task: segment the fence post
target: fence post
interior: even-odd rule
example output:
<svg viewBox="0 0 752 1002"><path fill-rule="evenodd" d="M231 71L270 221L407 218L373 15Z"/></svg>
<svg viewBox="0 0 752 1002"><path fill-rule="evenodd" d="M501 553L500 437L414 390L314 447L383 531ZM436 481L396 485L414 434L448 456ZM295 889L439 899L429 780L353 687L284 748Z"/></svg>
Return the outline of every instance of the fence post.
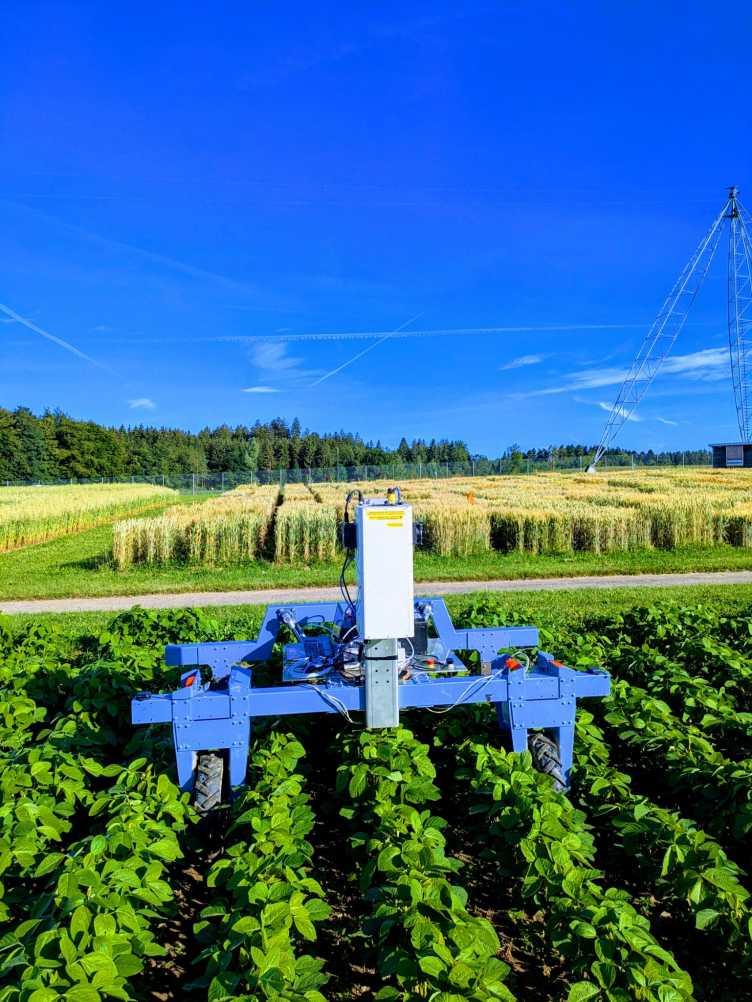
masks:
<svg viewBox="0 0 752 1002"><path fill-rule="evenodd" d="M196 476L195 472L191 474L192 478L192 494L195 495L196 483Z"/></svg>

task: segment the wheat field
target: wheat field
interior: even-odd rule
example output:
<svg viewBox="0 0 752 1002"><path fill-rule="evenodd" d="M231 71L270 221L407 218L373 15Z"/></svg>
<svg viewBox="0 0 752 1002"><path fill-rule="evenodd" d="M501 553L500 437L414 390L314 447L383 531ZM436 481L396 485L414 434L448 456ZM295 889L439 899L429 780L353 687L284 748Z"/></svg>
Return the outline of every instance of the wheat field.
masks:
<svg viewBox="0 0 752 1002"><path fill-rule="evenodd" d="M601 553L649 548L670 549L687 545L752 547L752 471L701 469L659 469L588 474L546 473L522 476L412 480L400 483L404 498L413 505L415 518L424 524L424 548L441 556L470 556L492 551L536 554L584 552ZM134 565L182 563L213 565L267 558L280 563L305 563L335 559L346 493L357 488L367 496L384 496L386 483L377 482L241 487L189 509L177 507L155 518L128 519L116 525L114 549L115 566L123 569Z"/></svg>
<svg viewBox="0 0 752 1002"><path fill-rule="evenodd" d="M94 484L86 485L13 487L0 487L0 552L6 552L85 530L103 522L131 513L135 513L174 497L176 493L168 488L142 484Z"/></svg>
<svg viewBox="0 0 752 1002"><path fill-rule="evenodd" d="M114 527L113 548L113 562L120 571L135 565L168 565L173 563L210 566L251 561L266 555L273 514L279 499L279 490L275 488L240 487L192 507L176 506L153 518L132 518L118 522Z"/></svg>

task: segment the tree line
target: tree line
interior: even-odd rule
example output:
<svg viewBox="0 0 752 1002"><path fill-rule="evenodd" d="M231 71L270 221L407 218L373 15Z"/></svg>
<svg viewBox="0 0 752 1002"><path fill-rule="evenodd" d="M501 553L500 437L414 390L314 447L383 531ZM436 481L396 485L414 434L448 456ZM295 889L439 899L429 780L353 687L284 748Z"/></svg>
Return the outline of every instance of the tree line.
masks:
<svg viewBox="0 0 752 1002"><path fill-rule="evenodd" d="M297 417L289 424L281 418L263 424L209 427L195 433L178 429L140 425L132 427L106 427L91 421L76 420L57 410L36 416L28 408L20 407L12 411L0 408L0 480L41 480L107 478L129 476L232 471L253 473L258 470L293 469L336 466L387 465L408 457L415 462L459 463L470 459L464 442L444 440L401 442L398 450L385 448L378 442L364 442L359 436L343 431L325 435L302 429Z"/></svg>
<svg viewBox="0 0 752 1002"><path fill-rule="evenodd" d="M592 455L594 446L570 445L524 450L513 444L493 458L470 453L465 442L457 440L402 440L394 450L344 431L326 434L303 430L297 417L290 423L279 417L267 423L207 428L195 433L177 429L142 425L109 427L94 422L74 419L59 411L47 411L39 417L23 406L11 411L0 407L0 480L45 480L109 478L185 473L244 472L401 464L476 464L476 473L491 472L502 458L504 470L578 465ZM615 465L629 465L632 459L640 465L707 463L707 450L662 453L611 450L606 459Z"/></svg>

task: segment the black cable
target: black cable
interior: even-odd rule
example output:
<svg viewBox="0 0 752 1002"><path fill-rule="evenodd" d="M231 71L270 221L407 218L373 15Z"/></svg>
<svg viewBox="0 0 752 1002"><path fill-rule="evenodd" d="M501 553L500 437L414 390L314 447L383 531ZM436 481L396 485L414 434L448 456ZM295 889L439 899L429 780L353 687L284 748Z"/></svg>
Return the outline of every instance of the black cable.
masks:
<svg viewBox="0 0 752 1002"><path fill-rule="evenodd" d="M340 591L344 599L350 608L355 619L356 614L356 608L349 591L345 577L346 571L353 558L354 547L347 546L345 558L341 569L339 581ZM356 495L361 503L363 499L362 492L358 489L353 489L346 496L344 508L344 521L345 525L350 524L349 505L353 497Z"/></svg>
<svg viewBox="0 0 752 1002"><path fill-rule="evenodd" d="M353 617L355 617L356 613L355 605L350 594L348 586L345 577L346 571L349 565L352 561L352 552L348 550L340 572L339 584L341 593L345 601L352 611Z"/></svg>

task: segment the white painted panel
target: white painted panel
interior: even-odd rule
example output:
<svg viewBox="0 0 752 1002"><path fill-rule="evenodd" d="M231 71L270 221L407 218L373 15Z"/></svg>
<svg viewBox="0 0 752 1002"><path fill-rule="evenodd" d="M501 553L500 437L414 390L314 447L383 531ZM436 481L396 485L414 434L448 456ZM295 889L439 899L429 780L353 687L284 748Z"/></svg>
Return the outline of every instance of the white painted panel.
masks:
<svg viewBox="0 0 752 1002"><path fill-rule="evenodd" d="M406 504L388 505L380 500L361 504L356 508L358 590L357 619L360 636L364 639L395 639L414 636L413 600L414 596L413 571L413 523L411 506Z"/></svg>

